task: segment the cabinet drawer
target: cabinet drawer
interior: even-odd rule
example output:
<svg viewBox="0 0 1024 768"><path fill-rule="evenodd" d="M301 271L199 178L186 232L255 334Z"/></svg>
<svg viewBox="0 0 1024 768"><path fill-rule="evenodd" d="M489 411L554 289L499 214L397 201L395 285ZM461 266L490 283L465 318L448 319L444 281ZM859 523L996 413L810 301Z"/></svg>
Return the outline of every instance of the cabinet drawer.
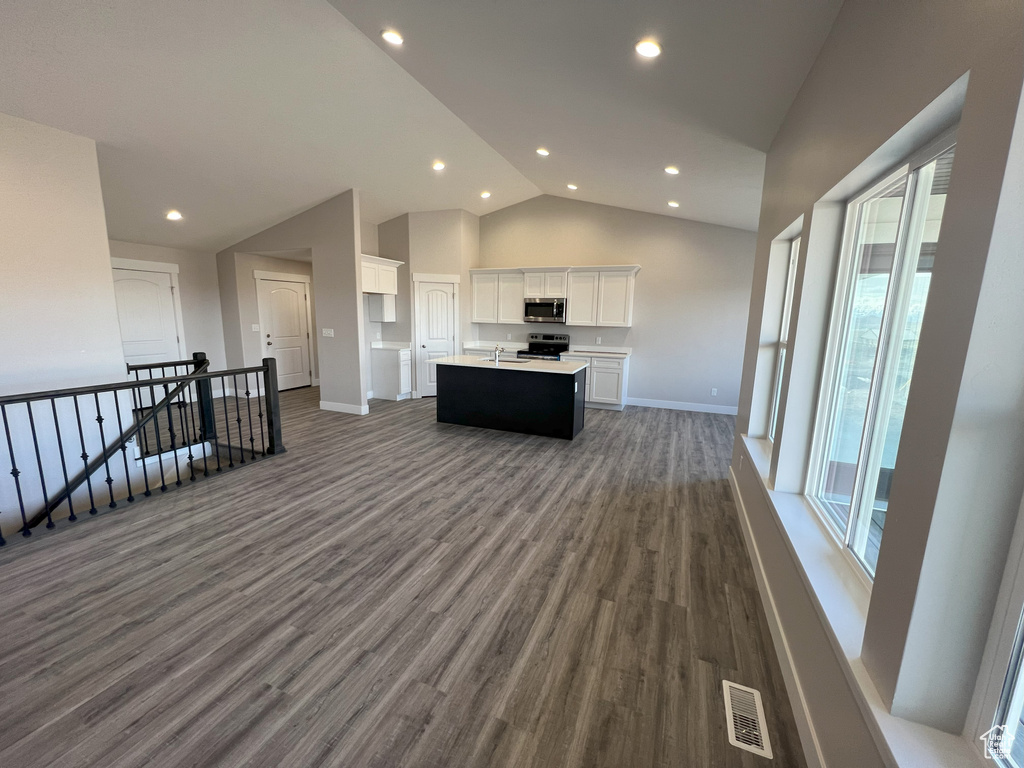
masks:
<svg viewBox="0 0 1024 768"><path fill-rule="evenodd" d="M623 366L623 361L620 359L594 357L592 364L594 368L601 368L621 370Z"/></svg>

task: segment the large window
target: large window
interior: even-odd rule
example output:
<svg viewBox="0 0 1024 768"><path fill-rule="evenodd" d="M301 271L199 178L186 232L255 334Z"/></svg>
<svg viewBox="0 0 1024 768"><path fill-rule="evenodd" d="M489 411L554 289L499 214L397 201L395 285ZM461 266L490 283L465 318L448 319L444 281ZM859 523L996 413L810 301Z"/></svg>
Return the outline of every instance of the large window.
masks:
<svg viewBox="0 0 1024 768"><path fill-rule="evenodd" d="M781 392L783 373L788 347L788 337L794 290L795 277L800 246L800 236L790 242L789 255L787 267L784 298L779 331L779 341L777 346L776 363L772 392L768 434L769 440L774 441L775 437Z"/></svg>
<svg viewBox="0 0 1024 768"><path fill-rule="evenodd" d="M873 186L849 204L830 332L820 412L808 492L870 575L874 574L882 534L920 331L924 315L953 156L952 146L919 164L911 164Z"/></svg>

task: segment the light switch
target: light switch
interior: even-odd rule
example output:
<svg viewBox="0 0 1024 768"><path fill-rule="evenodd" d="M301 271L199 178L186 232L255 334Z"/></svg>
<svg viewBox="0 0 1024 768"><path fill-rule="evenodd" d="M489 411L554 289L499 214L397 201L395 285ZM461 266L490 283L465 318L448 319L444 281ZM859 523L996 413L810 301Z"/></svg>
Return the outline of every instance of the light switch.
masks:
<svg viewBox="0 0 1024 768"><path fill-rule="evenodd" d="M329 337L334 338L334 329L330 328L323 328L322 333L323 337Z"/></svg>
<svg viewBox="0 0 1024 768"><path fill-rule="evenodd" d="M599 345L602 343L601 337L597 335L596 340L596 344Z"/></svg>
<svg viewBox="0 0 1024 768"><path fill-rule="evenodd" d="M254 323L253 325L252 323L252 331L257 332L261 331L260 330L260 326L258 323Z"/></svg>

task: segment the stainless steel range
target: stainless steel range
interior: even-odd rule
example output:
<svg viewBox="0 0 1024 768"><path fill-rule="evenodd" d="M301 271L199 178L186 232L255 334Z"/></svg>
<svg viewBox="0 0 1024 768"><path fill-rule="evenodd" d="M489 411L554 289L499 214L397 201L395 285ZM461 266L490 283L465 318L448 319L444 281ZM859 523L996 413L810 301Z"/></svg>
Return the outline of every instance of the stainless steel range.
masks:
<svg viewBox="0 0 1024 768"><path fill-rule="evenodd" d="M529 344L527 350L519 350L516 357L529 359L560 360L560 354L568 352L569 348L569 336L561 334L550 334L532 333L528 336Z"/></svg>

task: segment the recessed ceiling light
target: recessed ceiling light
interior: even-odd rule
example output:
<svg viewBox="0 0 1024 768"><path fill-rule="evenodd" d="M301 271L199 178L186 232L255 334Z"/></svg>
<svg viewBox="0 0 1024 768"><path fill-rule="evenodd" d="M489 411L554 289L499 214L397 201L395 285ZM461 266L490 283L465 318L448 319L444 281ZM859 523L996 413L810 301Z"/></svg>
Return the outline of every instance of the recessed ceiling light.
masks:
<svg viewBox="0 0 1024 768"><path fill-rule="evenodd" d="M675 208L679 208L679 203L675 201L669 201L668 203L669 207Z"/></svg>
<svg viewBox="0 0 1024 768"><path fill-rule="evenodd" d="M653 58L658 56L661 52L661 47L657 42L649 38L637 42L635 48L638 54L647 58Z"/></svg>
<svg viewBox="0 0 1024 768"><path fill-rule="evenodd" d="M182 220L183 216L179 211L175 210L170 210L166 215L166 219L173 221L177 221Z"/></svg>
<svg viewBox="0 0 1024 768"><path fill-rule="evenodd" d="M436 171L441 171L446 167L444 162L438 160L433 163L432 168Z"/></svg>
<svg viewBox="0 0 1024 768"><path fill-rule="evenodd" d="M672 175L679 175L679 169L674 166L669 166L665 168L665 173Z"/></svg>
<svg viewBox="0 0 1024 768"><path fill-rule="evenodd" d="M541 147L536 150L537 154L545 157L549 155L549 151L545 148Z"/></svg>
<svg viewBox="0 0 1024 768"><path fill-rule="evenodd" d="M571 184L567 184L567 188L574 191L578 189L578 186L570 183Z"/></svg>
<svg viewBox="0 0 1024 768"><path fill-rule="evenodd" d="M404 41L402 36L396 31L392 29L386 29L381 32L381 36L386 42L399 47Z"/></svg>
<svg viewBox="0 0 1024 768"><path fill-rule="evenodd" d="M490 197L491 193L488 191L484 191L480 193L481 198L485 199Z"/></svg>

